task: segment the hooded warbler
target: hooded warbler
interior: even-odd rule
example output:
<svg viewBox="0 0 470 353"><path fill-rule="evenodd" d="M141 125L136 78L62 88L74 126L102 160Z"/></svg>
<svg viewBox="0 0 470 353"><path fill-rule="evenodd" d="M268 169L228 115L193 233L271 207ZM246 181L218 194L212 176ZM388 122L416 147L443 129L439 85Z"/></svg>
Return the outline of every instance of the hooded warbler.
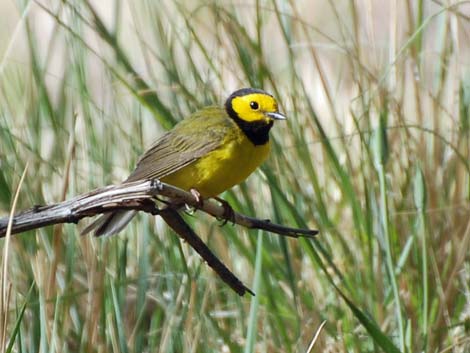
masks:
<svg viewBox="0 0 470 353"><path fill-rule="evenodd" d="M246 179L267 157L270 149L269 132L275 120L283 120L287 118L279 112L277 102L273 96L262 90L251 88L243 88L232 93L226 101L224 107L214 106L205 107L180 122L158 139L140 158L134 170L124 183L142 180L157 179L185 190L195 191L204 198L214 197ZM112 235L121 231L135 215L137 211L115 211L104 215L84 229L82 235L94 230L95 236Z"/></svg>

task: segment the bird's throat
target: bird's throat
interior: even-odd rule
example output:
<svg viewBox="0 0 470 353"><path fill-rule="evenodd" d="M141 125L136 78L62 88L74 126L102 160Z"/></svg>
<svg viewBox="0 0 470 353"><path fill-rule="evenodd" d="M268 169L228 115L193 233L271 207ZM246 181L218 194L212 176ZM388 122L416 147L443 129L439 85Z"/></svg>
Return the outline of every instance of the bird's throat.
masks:
<svg viewBox="0 0 470 353"><path fill-rule="evenodd" d="M269 142L269 132L273 124L272 120L268 123L263 121L257 122L247 122L237 117L237 119L234 119L237 124L250 141L256 146L263 145Z"/></svg>
<svg viewBox="0 0 470 353"><path fill-rule="evenodd" d="M269 142L269 132L273 125L273 121L271 120L267 122L266 120L258 121L253 121L249 122L242 119L238 117L237 113L229 106L225 108L227 108L227 112L229 115L252 143L256 146L263 145Z"/></svg>

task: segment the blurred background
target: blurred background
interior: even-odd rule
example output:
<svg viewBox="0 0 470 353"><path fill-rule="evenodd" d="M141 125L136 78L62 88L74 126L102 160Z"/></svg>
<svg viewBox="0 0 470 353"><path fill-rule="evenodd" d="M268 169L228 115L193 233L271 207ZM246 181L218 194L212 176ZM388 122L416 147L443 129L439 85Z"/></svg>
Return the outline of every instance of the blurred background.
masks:
<svg viewBox="0 0 470 353"><path fill-rule="evenodd" d="M432 0L346 1L309 0L221 1L48 1L0 0L0 216L8 216L22 173L27 170L16 208L20 210L39 204L54 203L124 179L133 168L140 153L169 128L195 110L209 104L222 104L231 92L242 87L264 88L276 97L289 120L272 128L274 146L269 160L244 183L222 195L239 212L287 225L320 229L317 240L291 239L218 222L198 212L185 218L225 264L257 294L239 297L184 243L159 220L142 214L118 236L104 239L78 235L86 223L48 227L2 240L0 352L306 352L321 323L327 320L311 352L470 352L470 164L470 5L465 2Z"/></svg>

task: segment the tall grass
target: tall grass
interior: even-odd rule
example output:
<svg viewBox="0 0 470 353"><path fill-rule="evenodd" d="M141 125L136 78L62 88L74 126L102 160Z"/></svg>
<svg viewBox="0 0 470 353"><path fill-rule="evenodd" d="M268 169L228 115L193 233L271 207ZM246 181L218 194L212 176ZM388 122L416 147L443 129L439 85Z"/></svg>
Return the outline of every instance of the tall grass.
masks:
<svg viewBox="0 0 470 353"><path fill-rule="evenodd" d="M186 218L217 254L244 282L256 289L256 297L238 297L206 265L159 220L142 214L120 235L105 240L78 236L83 224L51 227L1 240L3 262L8 254L6 274L2 278L0 337L4 337L2 352L305 352L322 321L327 321L312 351L352 352L465 352L470 350L469 167L470 156L469 5L464 2L448 6L438 1L390 2L309 1L187 2L158 1L58 2L1 4L9 7L0 40L0 210L7 215L24 169L28 166L16 209L58 201L125 178L144 149L174 123L206 104L222 103L230 92L244 86L262 87L275 95L289 120L273 127L273 149L269 160L243 184L222 195L240 212L292 226L318 228L321 233L316 241L293 240L219 223L198 213Z"/></svg>

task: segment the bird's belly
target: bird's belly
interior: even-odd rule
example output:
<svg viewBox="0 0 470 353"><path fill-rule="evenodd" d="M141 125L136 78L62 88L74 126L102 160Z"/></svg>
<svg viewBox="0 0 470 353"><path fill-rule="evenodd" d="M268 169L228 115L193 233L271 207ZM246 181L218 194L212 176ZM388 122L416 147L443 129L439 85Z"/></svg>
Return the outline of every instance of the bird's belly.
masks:
<svg viewBox="0 0 470 353"><path fill-rule="evenodd" d="M162 181L186 190L194 188L204 197L212 197L217 195L246 179L267 157L270 149L269 142L264 145L255 146L245 138L244 141L234 141L226 143L223 148L216 149L193 163L170 175L162 179Z"/></svg>

